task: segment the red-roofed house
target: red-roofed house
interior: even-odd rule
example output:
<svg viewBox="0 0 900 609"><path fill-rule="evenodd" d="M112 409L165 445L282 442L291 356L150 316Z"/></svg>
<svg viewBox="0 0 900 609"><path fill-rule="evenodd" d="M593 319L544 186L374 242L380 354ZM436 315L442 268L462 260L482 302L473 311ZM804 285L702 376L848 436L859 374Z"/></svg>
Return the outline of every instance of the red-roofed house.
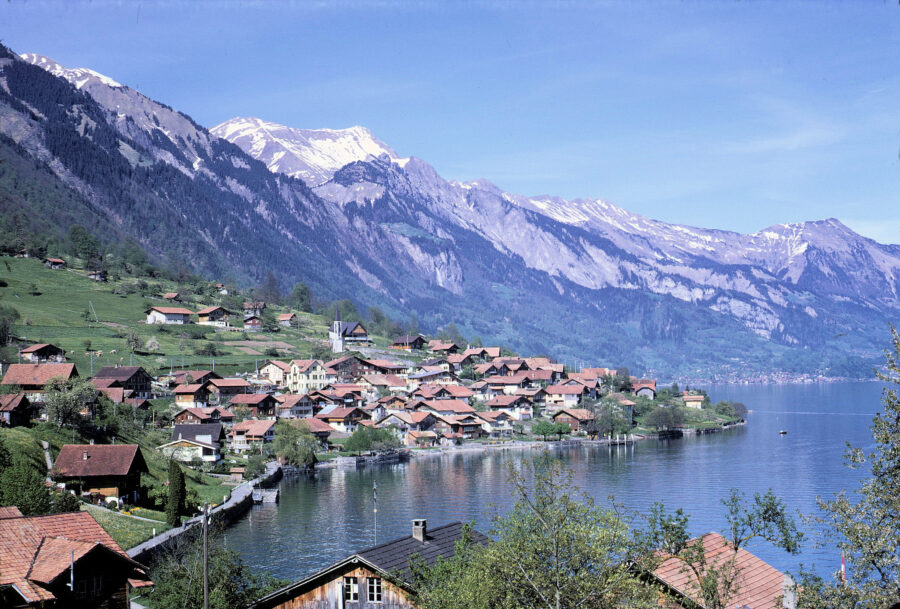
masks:
<svg viewBox="0 0 900 609"><path fill-rule="evenodd" d="M65 351L55 345L42 343L43 344L34 344L20 350L20 354L25 361L30 363L57 362L61 363L65 361Z"/></svg>
<svg viewBox="0 0 900 609"><path fill-rule="evenodd" d="M97 493L106 497L113 497L134 504L139 500L140 474L149 472L138 444L104 445L92 445L63 445L51 470L54 477L66 482L77 485L81 492Z"/></svg>
<svg viewBox="0 0 900 609"><path fill-rule="evenodd" d="M180 297L179 293L175 292L167 292L169 293L164 293L162 297L164 300L176 302L180 302Z"/></svg>
<svg viewBox="0 0 900 609"><path fill-rule="evenodd" d="M48 268L55 270L65 268L66 264L65 260L60 258L46 258L43 262Z"/></svg>
<svg viewBox="0 0 900 609"><path fill-rule="evenodd" d="M241 453L253 450L259 450L262 444L272 442L274 438L274 432L275 420L246 420L234 425L229 433L230 448L236 452Z"/></svg>
<svg viewBox="0 0 900 609"><path fill-rule="evenodd" d="M461 416L476 413L475 409L465 401L453 399L445 400L430 400L422 402L420 409L424 411L428 411L447 416L457 415Z"/></svg>
<svg viewBox="0 0 900 609"><path fill-rule="evenodd" d="M297 359L290 362L290 371L287 377L287 385L290 392L297 394L304 394L321 389L331 382L337 379L333 376L329 376L323 363L319 360L301 360Z"/></svg>
<svg viewBox="0 0 900 609"><path fill-rule="evenodd" d="M14 427L28 424L32 417L33 409L27 397L23 393L0 395L0 426Z"/></svg>
<svg viewBox="0 0 900 609"><path fill-rule="evenodd" d="M699 566L701 573L710 568L727 573L726 577L735 579L734 589L723 605L728 609L781 609L789 605L783 601L794 596L794 582L787 576L743 548L734 553L734 546L720 534L712 532L691 540L688 544L702 544L705 566ZM696 574L678 558L668 557L649 575L661 585L665 594L672 598L671 606L705 608Z"/></svg>
<svg viewBox="0 0 900 609"><path fill-rule="evenodd" d="M578 431L586 425L590 421L594 420L595 416L589 410L574 408L564 408L554 413L552 417L555 423L562 423L570 425L573 432Z"/></svg>
<svg viewBox="0 0 900 609"><path fill-rule="evenodd" d="M348 433L352 433L359 422L370 417L362 408L352 407L337 407L330 410L321 412L314 417L327 423L336 430Z"/></svg>
<svg viewBox="0 0 900 609"><path fill-rule="evenodd" d="M230 327L230 318L234 313L220 306L210 306L202 309L197 312L199 325L204 325L218 327Z"/></svg>
<svg viewBox="0 0 900 609"><path fill-rule="evenodd" d="M79 376L74 363L44 363L40 364L10 364L0 384L9 386L13 385L21 387L23 392L33 401L42 401L44 389L47 382L54 378L60 378L68 380Z"/></svg>
<svg viewBox="0 0 900 609"><path fill-rule="evenodd" d="M518 420L527 420L533 418L534 414L532 401L522 396L512 395L499 395L488 401L484 406L490 410L506 412L512 417Z"/></svg>
<svg viewBox="0 0 900 609"><path fill-rule="evenodd" d="M652 399L656 397L656 380L648 379L637 379L632 381L632 390L635 395L640 396L647 397Z"/></svg>
<svg viewBox="0 0 900 609"><path fill-rule="evenodd" d="M260 367L259 372L260 376L264 377L277 386L282 387L287 384L287 379L291 369L291 365L289 363L277 360L270 360Z"/></svg>
<svg viewBox="0 0 900 609"><path fill-rule="evenodd" d="M282 326L287 327L291 327L296 325L300 317L295 313L285 313L283 314L279 314L277 318L277 322Z"/></svg>
<svg viewBox="0 0 900 609"><path fill-rule="evenodd" d="M234 416L232 412L222 407L203 407L199 408L186 408L177 413L172 419L175 424L221 423L224 425L229 425L233 422Z"/></svg>
<svg viewBox="0 0 900 609"><path fill-rule="evenodd" d="M147 309L145 312L147 316L146 321L147 324L176 324L180 325L192 323L190 318L194 313L186 308L180 307L158 307L154 306Z"/></svg>
<svg viewBox="0 0 900 609"><path fill-rule="evenodd" d="M212 397L217 398L219 403L227 402L233 396L249 392L251 387L250 383L244 379L238 378L223 378L221 379L210 379L208 387Z"/></svg>
<svg viewBox="0 0 900 609"><path fill-rule="evenodd" d="M589 392L589 389L580 383L576 383L571 385L551 385L546 388L547 395L546 400L546 404L548 409L556 411L560 408L576 407L581 402L582 396Z"/></svg>
<svg viewBox="0 0 900 609"><path fill-rule="evenodd" d="M46 516L24 517L14 508L5 508L0 517L0 607L21 607L99 609L130 609L130 588L151 586L146 567L131 559L88 512L73 512Z"/></svg>
<svg viewBox="0 0 900 609"><path fill-rule="evenodd" d="M274 419L276 416L276 407L278 404L277 400L271 395L262 393L256 393L252 394L239 394L231 398L230 403L231 410L239 406L245 406L251 409L252 417L262 419Z"/></svg>
<svg viewBox="0 0 900 609"><path fill-rule="evenodd" d="M312 399L306 394L297 395L295 394L287 394L276 397L276 399L279 403L276 408L277 418L298 419L311 418L315 413L315 405Z"/></svg>
<svg viewBox="0 0 900 609"><path fill-rule="evenodd" d="M179 384L174 390L175 396L175 402L177 406L185 408L198 408L206 406L209 400L209 392L206 383Z"/></svg>

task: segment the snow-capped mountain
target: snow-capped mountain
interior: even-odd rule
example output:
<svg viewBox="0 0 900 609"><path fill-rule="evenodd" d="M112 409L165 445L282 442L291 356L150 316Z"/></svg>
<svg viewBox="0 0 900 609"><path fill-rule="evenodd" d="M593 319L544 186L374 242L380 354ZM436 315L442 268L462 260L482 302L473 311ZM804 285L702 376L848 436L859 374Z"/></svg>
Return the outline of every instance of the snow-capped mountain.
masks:
<svg viewBox="0 0 900 609"><path fill-rule="evenodd" d="M302 179L313 187L329 181L336 170L352 162L371 160L383 155L402 163L388 146L376 139L367 128L356 126L344 129L296 129L255 118L235 118L209 129L212 134L236 144L255 158L265 163L271 171Z"/></svg>
<svg viewBox="0 0 900 609"><path fill-rule="evenodd" d="M303 279L323 298L352 298L360 305L376 305L397 318L415 314L427 330L454 322L466 333L531 352L628 365L649 373L739 377L776 369L840 375L865 369L880 352L888 322L900 313L900 246L875 244L834 220L775 226L750 235L665 223L638 215L603 200L509 194L488 181L458 182L445 180L424 160L400 157L365 128L300 130L251 118L233 119L208 131L186 115L90 69L69 69L38 55L15 56L0 45L0 156L0 160L31 159L49 179L80 196L78 211L51 205L40 211L66 229L72 217L83 213L97 229L134 238L155 256L178 261L213 277L255 282L271 269L286 288ZM34 199L16 197L25 212Z"/></svg>

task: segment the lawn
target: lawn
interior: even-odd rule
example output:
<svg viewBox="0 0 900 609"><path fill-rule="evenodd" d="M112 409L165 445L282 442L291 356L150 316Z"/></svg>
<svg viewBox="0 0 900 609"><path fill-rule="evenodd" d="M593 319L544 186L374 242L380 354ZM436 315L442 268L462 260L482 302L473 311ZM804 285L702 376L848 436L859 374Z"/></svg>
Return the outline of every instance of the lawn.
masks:
<svg viewBox="0 0 900 609"><path fill-rule="evenodd" d="M141 520L119 513L95 506L84 504L81 510L89 512L123 549L129 549L149 539L154 536L154 531L158 534L170 528L165 522L154 523Z"/></svg>
<svg viewBox="0 0 900 609"><path fill-rule="evenodd" d="M2 438L4 444L13 456L22 458L32 465L40 472L46 472L46 467L42 447L38 438L27 429L18 427L16 428L0 428L0 438Z"/></svg>

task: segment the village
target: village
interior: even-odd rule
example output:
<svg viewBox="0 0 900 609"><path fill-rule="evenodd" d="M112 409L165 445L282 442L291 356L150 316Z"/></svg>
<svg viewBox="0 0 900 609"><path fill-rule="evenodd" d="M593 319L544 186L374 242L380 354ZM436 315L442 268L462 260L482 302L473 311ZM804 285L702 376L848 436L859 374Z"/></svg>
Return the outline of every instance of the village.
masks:
<svg viewBox="0 0 900 609"><path fill-rule="evenodd" d="M573 369L546 356L520 356L500 346L488 347L417 334L371 337L364 321L343 322L336 307L334 319L320 337L312 329L313 350L333 358L272 358L253 361L252 365L218 365L214 354L199 367L200 348L192 366L175 367L175 358L155 358L156 370L120 361L100 366L113 350L73 353L83 363L86 356L90 372L86 376L67 350L57 344L16 339L16 361L2 366L0 402L0 436L27 445L35 462L45 462L46 483L66 513L38 518L94 518L84 529L93 540L146 559L143 548L195 521L200 504L231 510L239 488L252 488L270 472L365 464L365 456L405 459L458 450L488 449L512 445L538 446L559 441L628 444L644 437L721 429L741 422L744 413L729 403L711 404L704 392L657 386L656 380L631 376L625 368L587 367ZM130 323L114 322L117 328L132 327L125 339L145 344L176 331L205 328L222 335L251 333L260 336L296 333L312 317L256 298L242 301L242 307L202 304L196 295L190 308L178 291L151 295L148 307L129 309ZM79 282L90 281L91 297L102 303L96 289L116 291L103 273L76 273ZM151 584L145 568L125 564L132 594ZM0 516L0 525L24 524L19 507L10 504ZM173 475L185 485L179 508L171 512ZM63 259L46 259L44 270L65 271ZM221 283L210 285L210 292L224 297L229 289ZM278 497L253 489L252 498L259 502ZM294 450L305 441L308 451L299 458ZM36 289L46 301L50 290L45 287ZM144 351L132 348L130 359ZM150 339L132 339L141 332Z"/></svg>

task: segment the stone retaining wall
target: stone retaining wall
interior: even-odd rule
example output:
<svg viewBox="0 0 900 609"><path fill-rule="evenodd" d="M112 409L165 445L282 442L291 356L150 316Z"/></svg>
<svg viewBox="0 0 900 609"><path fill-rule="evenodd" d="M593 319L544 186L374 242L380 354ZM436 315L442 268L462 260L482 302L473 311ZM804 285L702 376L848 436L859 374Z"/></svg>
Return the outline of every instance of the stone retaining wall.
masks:
<svg viewBox="0 0 900 609"><path fill-rule="evenodd" d="M234 488L226 501L210 510L210 522L224 526L231 523L245 513L253 505L252 492L254 485L262 486L276 482L282 477L282 468L276 463L268 463L266 467L266 473L260 477L242 484ZM190 540L194 535L199 535L202 525L202 516L198 515L184 522L181 527L176 527L166 531L128 550L127 554L133 559L145 565L151 565L160 554L166 551L175 549L178 545Z"/></svg>

